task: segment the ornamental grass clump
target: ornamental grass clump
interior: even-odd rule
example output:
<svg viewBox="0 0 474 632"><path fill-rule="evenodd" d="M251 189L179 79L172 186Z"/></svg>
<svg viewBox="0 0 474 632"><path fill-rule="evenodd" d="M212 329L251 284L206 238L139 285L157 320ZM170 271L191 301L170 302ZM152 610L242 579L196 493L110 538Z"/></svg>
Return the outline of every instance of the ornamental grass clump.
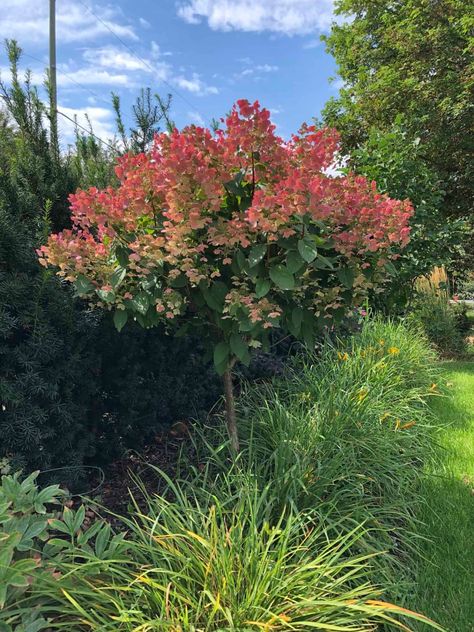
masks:
<svg viewBox="0 0 474 632"><path fill-rule="evenodd" d="M318 356L303 355L297 358L284 376L265 384L245 386L237 403L242 449L237 465L257 479L261 487L271 485L277 515L285 507L293 507L295 511L314 511L331 534L333 525L342 522L347 530L363 523L366 530L355 546L358 553L379 553L372 562L375 581L395 600L404 603L415 581L412 571L418 548L416 510L422 500L420 490L423 464L432 458L432 439L431 417L427 402L439 393L439 380L434 353L419 329L399 323L367 320L361 332L346 342L324 344ZM204 462L207 456L210 470L219 473L228 468L229 454L219 446L209 446L214 434L205 429L199 435L200 459ZM214 488L219 493L219 474Z"/></svg>
<svg viewBox="0 0 474 632"><path fill-rule="evenodd" d="M421 616L382 600L379 591L370 581L371 554L351 554L365 527L357 526L329 537L324 526L310 513L283 512L276 520L269 520L272 498L269 488L260 490L253 479L235 471L222 477L219 484L229 492L224 500L183 483L171 483L166 497L146 495L146 507L140 511L136 503L124 521L128 533L111 549L111 532L87 539L79 531L50 541L49 553L56 547L58 556L44 560L44 570L25 597L3 614L6 621L33 611L38 619L53 630L148 632L247 632L321 629L348 632L374 631L381 623L391 624L394 629L406 629L400 617L430 622ZM69 527L58 522L65 533ZM78 514L71 514L70 525Z"/></svg>
<svg viewBox="0 0 474 632"><path fill-rule="evenodd" d="M443 629L423 616L403 608L408 599L419 538L415 510L422 500L418 487L423 463L429 456L427 398L440 392L432 352L420 332L397 323L365 322L361 333L342 345L326 344L318 357L300 357L285 377L263 385L248 386L239 396L237 408L241 430L242 449L236 458L221 426L196 432L191 463L183 457L179 469L185 480L172 480L154 467L160 494L153 493L149 475L147 485L135 479L139 492L136 500L132 497L128 515L119 517L123 531L117 535L102 519L86 526L84 507L74 510L65 508L60 517L46 520L49 532L41 543L36 539L29 548L35 551L34 575L28 565L19 599L8 600L0 610L0 628L14 632L27 622L38 623L40 629L91 631L250 632L318 629L345 632L410 629L415 622L439 630Z"/></svg>
<svg viewBox="0 0 474 632"><path fill-rule="evenodd" d="M115 171L119 182L116 188L82 190L71 196L72 228L53 235L39 251L40 263L57 268L60 276L74 284L78 294L97 306L111 311L118 330L131 319L148 328L163 322L170 332L182 335L194 328L209 344L217 371L224 376L228 426L234 452L239 448L232 388L232 368L237 361L248 364L252 348L268 344L269 331L276 326L313 346L315 333L344 315L348 307L362 303L368 292L376 290L394 269L391 261L409 239L412 204L378 193L375 183L353 174L331 177L326 171L334 162L340 145L336 131L305 125L288 142L277 136L268 111L241 99L215 133L195 125L157 136L150 152L120 157Z"/></svg>

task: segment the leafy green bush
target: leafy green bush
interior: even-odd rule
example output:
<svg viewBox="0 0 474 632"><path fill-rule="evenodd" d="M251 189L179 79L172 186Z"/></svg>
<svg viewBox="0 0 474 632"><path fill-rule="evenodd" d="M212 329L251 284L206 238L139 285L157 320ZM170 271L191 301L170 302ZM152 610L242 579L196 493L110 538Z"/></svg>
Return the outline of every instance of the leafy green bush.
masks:
<svg viewBox="0 0 474 632"><path fill-rule="evenodd" d="M410 317L421 326L429 340L441 354L450 356L462 354L466 351L465 332L461 314L458 308L452 306L444 296L431 293L422 293L418 297L414 304Z"/></svg>
<svg viewBox="0 0 474 632"><path fill-rule="evenodd" d="M474 272L471 272L462 282L458 284L458 295L460 299L465 300L474 300Z"/></svg>
<svg viewBox="0 0 474 632"><path fill-rule="evenodd" d="M469 225L464 219L440 218L444 203L444 194L437 174L424 160L422 147L419 137L414 138L410 133L407 119L399 114L389 129L382 131L375 128L370 129L366 140L350 152L349 164L347 168L368 178L376 181L381 191L399 199L409 199L414 207L414 214L410 220L411 233L409 245L400 252L400 257L395 264L397 274L390 279L383 292L374 296L376 304L387 313L403 312L415 293L414 280L421 275L427 274L436 266L444 265L449 267L465 254L462 244L466 242L469 232Z"/></svg>
<svg viewBox="0 0 474 632"><path fill-rule="evenodd" d="M97 395L97 385L94 381L94 369L98 363L97 353L92 345L96 333L94 323L84 311L79 311L72 301L72 294L52 277L39 269L34 256L34 227L22 221L20 213L8 208L3 208L0 194L0 456L10 455L14 466L29 469L48 468L54 465L77 465L92 452L92 437L89 413Z"/></svg>
<svg viewBox="0 0 474 632"><path fill-rule="evenodd" d="M46 621L34 611L24 611L12 616L4 614L22 600L40 572L41 563L38 550L38 543L47 540L49 533L49 523L54 514L47 513L46 505L57 503L64 494L57 486L50 486L40 491L35 482L37 472L20 482L18 474L11 476L2 476L0 488L0 630L5 631L13 630L31 632L45 628Z"/></svg>
<svg viewBox="0 0 474 632"><path fill-rule="evenodd" d="M464 339L469 333L472 325L471 320L469 316L469 312L468 307L463 303L459 302L455 302L450 304L453 311L456 322L456 326L458 331Z"/></svg>
<svg viewBox="0 0 474 632"><path fill-rule="evenodd" d="M126 547L123 534L113 534L109 524L99 519L90 526L86 526L86 508L82 505L75 512L62 504L66 495L56 484L40 490L36 482L38 472L34 472L22 481L19 473L2 477L0 488L0 632L37 632L50 627L51 621L43 616L47 612L43 607L42 587L51 579L57 581L62 562L72 556L79 562L79 550L86 554L93 554L98 561L117 557ZM55 505L61 505L58 511L52 511Z"/></svg>

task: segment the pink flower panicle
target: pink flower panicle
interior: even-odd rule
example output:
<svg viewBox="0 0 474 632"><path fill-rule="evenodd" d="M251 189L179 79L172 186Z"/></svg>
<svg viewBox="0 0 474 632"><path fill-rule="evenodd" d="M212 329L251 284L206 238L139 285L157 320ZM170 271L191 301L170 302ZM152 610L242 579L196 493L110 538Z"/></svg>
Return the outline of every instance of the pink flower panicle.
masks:
<svg viewBox="0 0 474 632"><path fill-rule="evenodd" d="M396 249L407 244L410 232L409 221L413 211L409 201L394 200L378 192L374 183L356 175L332 176L326 172L334 164L339 148L337 131L305 125L288 142L276 135L269 111L245 100L239 100L225 120L225 127L213 134L208 130L194 125L156 136L151 151L137 155L128 154L118 159L115 171L120 184L116 188L79 190L70 196L72 228L51 236L38 252L41 265L58 267L58 275L72 282L84 277L88 284L83 292L93 302L123 310L152 286L152 308L159 319L173 320L190 308L189 292L182 289L209 286L223 275L231 280L223 306L222 317L239 319L244 312L251 322L267 327L276 324L284 311L279 299L282 292L276 288L265 298L256 296L255 284L227 273L238 250L246 252L253 244L274 244L274 252L285 261L286 252L276 250L279 238L304 237L305 226L315 226L345 264L355 271L354 290L362 295L370 284L363 272L396 257ZM297 301L311 293L311 308L315 315L324 315L344 304L339 287L325 288L314 274L301 275L295 295ZM241 187L252 193L246 209L229 203L229 186L238 176ZM123 278L116 280L120 248L125 249L128 260Z"/></svg>

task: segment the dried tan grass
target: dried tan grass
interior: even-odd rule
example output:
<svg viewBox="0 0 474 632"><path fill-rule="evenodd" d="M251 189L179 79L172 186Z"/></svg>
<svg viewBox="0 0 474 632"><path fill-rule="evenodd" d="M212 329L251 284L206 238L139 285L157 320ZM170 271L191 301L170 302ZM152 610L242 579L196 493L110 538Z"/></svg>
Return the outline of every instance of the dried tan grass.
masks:
<svg viewBox="0 0 474 632"><path fill-rule="evenodd" d="M450 297L449 282L448 276L444 267L434 267L429 276L419 276L415 283L416 290L421 293L427 294L448 301Z"/></svg>

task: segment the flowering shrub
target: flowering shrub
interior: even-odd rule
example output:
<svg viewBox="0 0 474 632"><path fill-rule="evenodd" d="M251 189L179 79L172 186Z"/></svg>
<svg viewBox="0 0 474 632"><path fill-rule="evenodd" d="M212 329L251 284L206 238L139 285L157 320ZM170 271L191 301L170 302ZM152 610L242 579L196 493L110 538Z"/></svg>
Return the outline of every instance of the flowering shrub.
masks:
<svg viewBox="0 0 474 632"><path fill-rule="evenodd" d="M265 344L270 327L281 327L311 345L316 329L343 315L347 307L362 303L368 289L379 286L391 268L392 247L407 244L409 237L408 222L412 212L411 204L378 193L374 182L352 175L332 177L326 172L333 163L338 149L337 132L305 125L288 142L277 136L267 110L241 99L225 120L225 128L214 133L196 126L157 135L151 152L121 157L115 169L120 185L115 189L79 191L71 196L72 228L53 235L39 251L41 264L59 267L58 275L74 283L78 293L95 305L114 311L114 322L120 330L131 317L147 328L162 321L182 333L194 326L213 344L216 369L229 381L231 368L236 359L248 364L251 348Z"/></svg>

